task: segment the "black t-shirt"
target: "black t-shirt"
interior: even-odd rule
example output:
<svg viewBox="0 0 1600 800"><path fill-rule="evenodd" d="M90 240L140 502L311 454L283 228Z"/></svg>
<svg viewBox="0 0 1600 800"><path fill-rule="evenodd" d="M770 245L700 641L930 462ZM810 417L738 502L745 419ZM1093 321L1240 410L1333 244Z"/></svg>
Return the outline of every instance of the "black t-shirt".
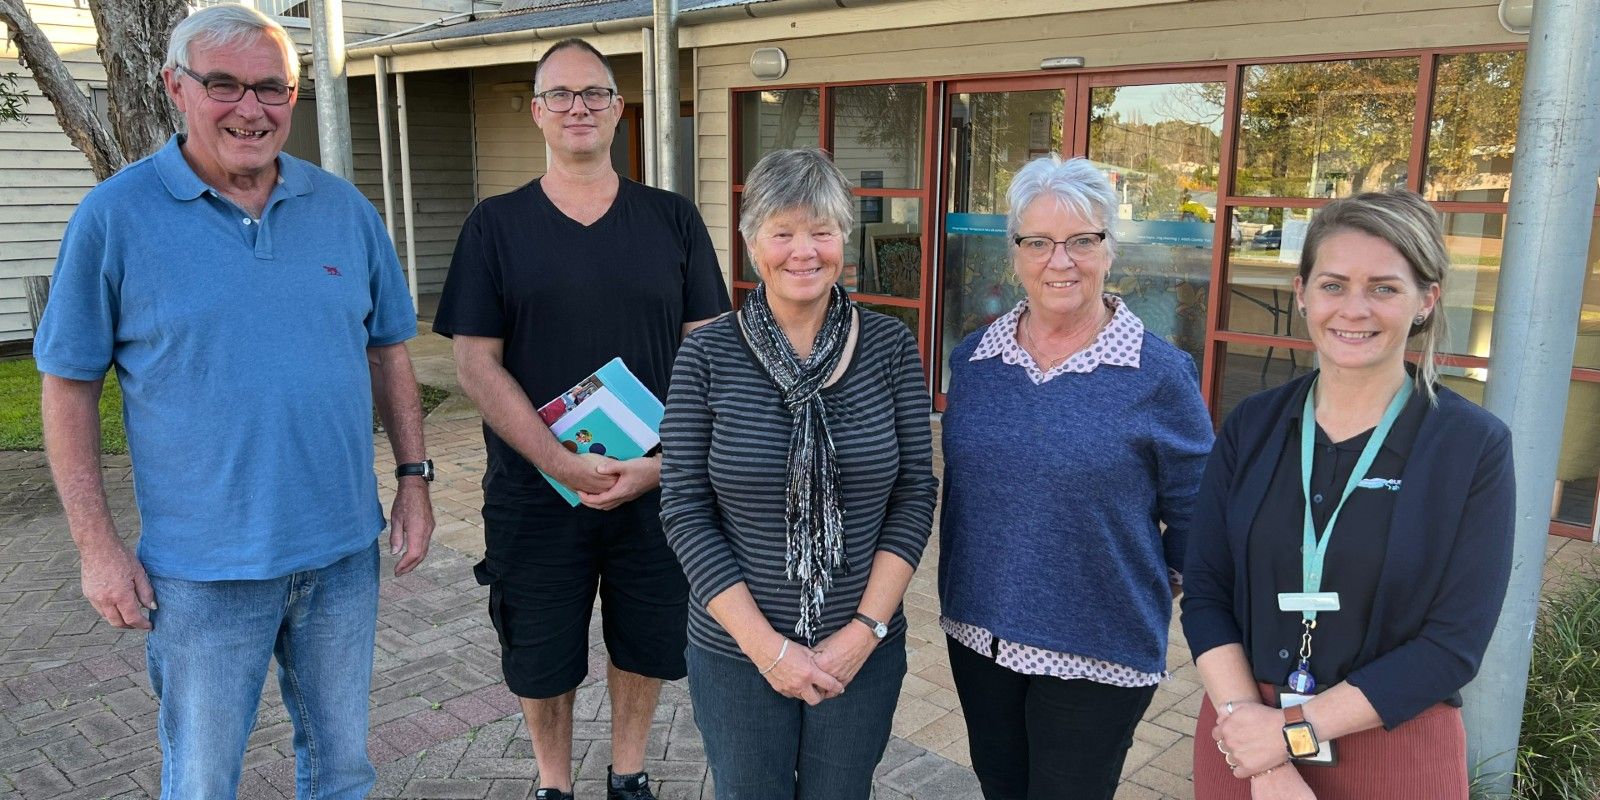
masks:
<svg viewBox="0 0 1600 800"><path fill-rule="evenodd" d="M1319 692L1333 686L1365 663L1358 660L1369 626L1373 602L1384 567L1390 525L1406 460L1430 404L1420 392L1411 395L1367 473L1367 486L1358 486L1345 504L1325 556L1321 591L1339 593L1340 611L1319 613L1312 641L1311 670ZM1255 680L1281 686L1298 664L1303 627L1301 612L1279 611L1277 593L1302 591L1301 556L1305 502L1301 482L1300 451L1301 407L1294 406L1277 468L1250 531L1247 559L1250 604L1250 628L1245 637ZM1335 444L1318 425L1310 485L1313 521L1318 531L1323 532L1372 430Z"/></svg>
<svg viewBox="0 0 1600 800"><path fill-rule="evenodd" d="M622 179L612 208L588 227L563 214L547 197L537 179L508 194L485 199L471 213L458 239L433 328L436 333L500 338L504 341L503 364L537 408L570 388L618 355L656 397L665 398L684 323L710 318L729 309L729 298L713 245L697 209L685 197ZM565 503L530 463L485 425L488 467L483 484L487 503Z"/></svg>

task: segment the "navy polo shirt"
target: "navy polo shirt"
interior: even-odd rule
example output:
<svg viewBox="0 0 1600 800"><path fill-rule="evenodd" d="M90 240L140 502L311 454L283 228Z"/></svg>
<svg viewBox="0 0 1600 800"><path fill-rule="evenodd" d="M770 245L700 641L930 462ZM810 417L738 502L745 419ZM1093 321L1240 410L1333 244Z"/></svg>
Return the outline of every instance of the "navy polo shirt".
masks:
<svg viewBox="0 0 1600 800"><path fill-rule="evenodd" d="M1320 688L1332 687L1365 663L1360 655L1368 630L1388 547L1391 524L1407 460L1430 405L1427 396L1415 391L1406 403L1364 478L1345 503L1325 557L1321 590L1340 594L1340 611L1319 613L1312 641L1311 671ZM1303 406L1293 406L1288 415L1287 436L1278 455L1278 465L1251 528L1247 559L1252 609L1246 640L1255 680L1282 686L1297 665L1303 630L1302 613L1279 610L1277 594L1302 591L1302 549L1305 501L1301 478L1300 431ZM1321 536L1355 466L1373 433L1371 429L1335 444L1317 424L1310 479L1312 520Z"/></svg>
<svg viewBox="0 0 1600 800"><path fill-rule="evenodd" d="M40 371L83 382L100 378L113 365L120 381L142 531L137 555L151 574L189 580L263 579L326 566L369 545L384 526L373 469L372 396L366 348L401 343L416 334L416 315L396 256L373 206L349 183L289 155L278 156L279 181L258 221L204 183L184 159L176 135L160 151L121 170L89 193L71 219L59 253L50 300L34 342Z"/></svg>

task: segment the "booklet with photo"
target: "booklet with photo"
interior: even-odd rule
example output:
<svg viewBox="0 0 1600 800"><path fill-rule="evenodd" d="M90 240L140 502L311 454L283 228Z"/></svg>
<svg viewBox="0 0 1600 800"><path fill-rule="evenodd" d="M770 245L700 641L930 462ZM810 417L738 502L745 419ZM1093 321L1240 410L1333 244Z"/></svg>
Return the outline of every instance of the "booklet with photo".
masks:
<svg viewBox="0 0 1600 800"><path fill-rule="evenodd" d="M659 429L664 409L662 404L627 367L621 358L614 358L570 390L539 408L539 416L566 449L577 454L587 453L622 460L640 457L660 444ZM571 506L580 504L578 494L541 470L542 474Z"/></svg>

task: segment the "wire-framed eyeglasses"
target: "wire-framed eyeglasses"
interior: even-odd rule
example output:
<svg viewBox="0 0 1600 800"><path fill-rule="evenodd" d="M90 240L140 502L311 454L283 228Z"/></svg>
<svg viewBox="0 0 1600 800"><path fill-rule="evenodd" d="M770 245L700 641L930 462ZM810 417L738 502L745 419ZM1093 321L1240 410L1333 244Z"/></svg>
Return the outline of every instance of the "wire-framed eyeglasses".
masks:
<svg viewBox="0 0 1600 800"><path fill-rule="evenodd" d="M1106 231L1096 231L1074 235L1063 241L1056 240L1043 236L1015 236L1014 240L1022 256L1033 261L1045 261L1049 259L1057 246L1061 246L1069 257L1075 260L1090 258L1100 252L1102 244L1107 237Z"/></svg>
<svg viewBox="0 0 1600 800"><path fill-rule="evenodd" d="M547 109L553 112L560 113L569 111L573 108L576 98L581 96L584 106L591 111L600 111L606 109L611 103L616 94L615 90L603 87L590 87L577 92L564 89L553 89L538 93L535 96L543 100Z"/></svg>
<svg viewBox="0 0 1600 800"><path fill-rule="evenodd" d="M211 77L202 76L185 65L177 64L177 68L201 85L209 98L217 101L230 103L242 100L246 91L253 91L259 103L274 106L287 104L293 96L295 86L277 81L267 81L253 84L241 82L231 76Z"/></svg>

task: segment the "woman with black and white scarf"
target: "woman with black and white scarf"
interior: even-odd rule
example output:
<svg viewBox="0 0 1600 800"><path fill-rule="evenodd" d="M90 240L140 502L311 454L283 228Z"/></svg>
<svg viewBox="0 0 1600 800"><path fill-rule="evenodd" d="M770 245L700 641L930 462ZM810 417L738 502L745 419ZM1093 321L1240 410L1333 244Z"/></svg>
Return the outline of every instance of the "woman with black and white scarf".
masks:
<svg viewBox="0 0 1600 800"><path fill-rule="evenodd" d="M740 230L760 282L738 310L693 332L678 355L663 422L662 517L667 536L689 579L691 595L687 661L691 695L719 800L848 799L869 797L873 772L884 751L906 664L901 601L930 533L937 488L931 467L930 403L914 335L900 320L857 307L839 283L855 205L846 179L819 149L770 152L752 171L742 192Z"/></svg>

